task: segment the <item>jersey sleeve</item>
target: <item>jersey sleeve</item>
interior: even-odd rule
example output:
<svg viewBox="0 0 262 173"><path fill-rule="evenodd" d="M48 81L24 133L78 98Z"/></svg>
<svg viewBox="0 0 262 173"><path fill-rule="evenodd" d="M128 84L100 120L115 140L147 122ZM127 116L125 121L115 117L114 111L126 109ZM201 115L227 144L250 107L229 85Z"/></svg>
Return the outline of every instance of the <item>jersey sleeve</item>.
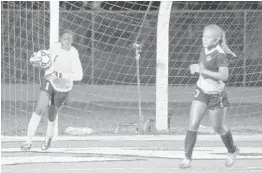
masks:
<svg viewBox="0 0 262 173"><path fill-rule="evenodd" d="M217 64L218 68L223 67L228 67L229 65L228 60L225 54L221 53L217 56Z"/></svg>
<svg viewBox="0 0 262 173"><path fill-rule="evenodd" d="M74 53L71 61L72 69L72 73L68 74L70 76L68 76L71 80L76 81L81 81L83 76L83 72L81 63L79 58L79 54L77 50L75 49L74 48Z"/></svg>
<svg viewBox="0 0 262 173"><path fill-rule="evenodd" d="M51 58L51 62L52 62L51 66L46 69L45 70L45 75L47 75L53 73L54 71L53 63L56 55L57 50L58 52L59 47L59 43L57 42L55 43L53 43L48 50L50 54Z"/></svg>

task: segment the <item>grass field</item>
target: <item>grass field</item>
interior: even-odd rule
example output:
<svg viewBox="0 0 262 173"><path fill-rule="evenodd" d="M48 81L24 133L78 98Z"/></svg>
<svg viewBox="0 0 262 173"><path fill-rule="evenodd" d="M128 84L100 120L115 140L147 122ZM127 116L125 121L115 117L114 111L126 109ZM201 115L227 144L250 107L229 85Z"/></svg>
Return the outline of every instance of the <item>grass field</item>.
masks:
<svg viewBox="0 0 262 173"><path fill-rule="evenodd" d="M119 103L107 103L99 102L86 104L74 102L69 104L74 106L75 110L72 110L72 108L66 107L62 110L59 116L59 133L62 134L67 127L88 127L94 129L96 134L113 134L120 123L132 123L138 121L138 112L136 103L131 104L134 107L130 107L130 103L128 103L129 109L116 109L111 107L121 104ZM232 106L229 110L229 114L227 118L227 123L234 132L241 133L262 133L262 118L261 114L262 110L262 105L252 103L250 104L232 104ZM13 112L3 113L2 111L2 134L7 135L25 135L30 116L30 112L27 113L19 110L16 116ZM169 103L170 111L170 119L171 133L184 133L187 127L189 120L189 109L190 103ZM144 103L143 109L142 113L145 119L154 119L155 116L154 103ZM41 122L37 133L41 135L45 133L46 117L44 117ZM207 115L203 121L202 125L209 125L209 119ZM24 110L32 110L35 103L30 102L30 106L23 109ZM132 128L129 130L122 131L122 133L132 133ZM20 105L20 102L13 102L7 104L16 105Z"/></svg>
<svg viewBox="0 0 262 173"><path fill-rule="evenodd" d="M59 115L59 133L62 135L67 127L88 127L94 129L96 134L112 134L120 124L133 123L138 121L138 105L136 101L136 86L76 86L71 96L70 101L67 106L63 108ZM17 88L21 88L15 90L14 86L2 86L1 117L2 135L25 135L31 114L35 107L38 91L37 89L29 88L22 86L15 86ZM262 88L229 88L228 92L231 105L227 119L228 126L236 133L262 133L262 100L261 94ZM188 126L189 118L189 111L190 103L194 89L189 87L169 87L169 94L170 133L183 134ZM142 87L142 114L145 120L151 119L155 119L155 87ZM42 136L45 132L46 127L46 115L42 120L38 129L37 134ZM124 129L119 133L134 133L134 129L131 125L128 129ZM207 115L203 121L202 125L209 125L209 119ZM27 93L27 97L22 95ZM29 90L34 91L29 93Z"/></svg>

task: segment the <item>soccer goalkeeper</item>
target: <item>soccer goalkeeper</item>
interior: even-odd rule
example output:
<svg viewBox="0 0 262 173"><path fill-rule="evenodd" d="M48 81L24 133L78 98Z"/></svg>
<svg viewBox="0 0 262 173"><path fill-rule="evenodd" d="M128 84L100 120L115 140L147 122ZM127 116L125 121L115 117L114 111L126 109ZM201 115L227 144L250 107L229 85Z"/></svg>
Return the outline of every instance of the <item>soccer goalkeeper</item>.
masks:
<svg viewBox="0 0 262 173"><path fill-rule="evenodd" d="M59 41L61 42L55 43L50 47L49 51L51 55L52 65L45 70L45 75L41 81L40 92L38 102L34 112L31 117L30 121L28 125L27 138L26 142L21 146L21 150L30 150L32 145L32 139L34 136L42 116L47 109L48 112L48 124L45 142L42 146L42 150L46 150L50 147L52 139L54 135L55 123L56 117L58 112L61 108L68 100L69 94L73 87L73 81L78 81L82 80L83 75L81 61L80 63L78 50L74 47L72 45L74 35L71 30L65 30L61 33Z"/></svg>

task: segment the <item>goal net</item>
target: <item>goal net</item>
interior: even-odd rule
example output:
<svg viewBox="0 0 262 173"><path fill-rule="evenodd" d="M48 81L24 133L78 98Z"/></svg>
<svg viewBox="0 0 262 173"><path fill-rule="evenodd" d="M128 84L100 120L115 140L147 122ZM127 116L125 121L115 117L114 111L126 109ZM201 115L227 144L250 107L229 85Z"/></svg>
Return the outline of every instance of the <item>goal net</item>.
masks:
<svg viewBox="0 0 262 173"><path fill-rule="evenodd" d="M261 128L256 130L259 126L259 122L261 122L260 116L262 109L262 86L262 62L261 55L262 51L261 47L262 39L261 35L262 27L262 4L258 2L231 2L211 1L206 3L200 2L173 2L173 8L171 13L170 26L170 46L169 69L169 93L168 91L170 114L171 130L178 132L184 132L185 128L181 128L180 124L189 118L190 103L192 100L195 84L198 78L197 74L193 76L189 73L188 66L198 61L202 40L203 29L206 25L213 24L217 24L226 32L227 42L231 50L236 53L237 57L228 56L230 64L229 69L229 78L226 84L229 100L231 104L229 109L226 123L229 124L230 129L240 132L248 132L261 131ZM209 117L205 116L203 125L210 125ZM189 121L186 121L186 129Z"/></svg>
<svg viewBox="0 0 262 173"><path fill-rule="evenodd" d="M82 1L60 1L59 8L59 30L66 29L71 29L76 33L73 44L79 51L84 73L82 82L76 82L68 103L59 114L59 135L63 134L70 128L88 128L93 129L95 133L114 133L118 127L124 127L121 132L131 131L136 132L129 126L138 123L141 116L144 121L151 119L154 125L156 104L156 64L157 39L162 36L157 35L158 13L161 2L113 1L87 2ZM230 70L230 77L227 83L229 96L233 106L230 110L230 114L239 115L239 114L251 117L262 113L262 93L261 87L262 83L262 63L261 59L262 51L261 47L262 39L262 15L260 2L211 2L206 3L188 2L173 2L169 26L169 68L168 87L169 105L168 103L171 130L182 131L186 128L184 120L188 115L188 111L197 77L189 74L188 68L189 64L196 62L199 55L199 50L201 43L201 34L205 25L215 23L221 26L226 32L229 47L239 56L231 59ZM50 3L46 1L23 2L25 1L1 1L1 24L2 28L1 39L1 94L2 135L26 135L27 125L36 105L39 92L39 83L43 72L28 63L28 57L34 52L41 49L48 49L50 40L50 24L54 19L50 18ZM36 135L43 135L46 130L46 116L43 117ZM78 132L87 135L91 130Z"/></svg>

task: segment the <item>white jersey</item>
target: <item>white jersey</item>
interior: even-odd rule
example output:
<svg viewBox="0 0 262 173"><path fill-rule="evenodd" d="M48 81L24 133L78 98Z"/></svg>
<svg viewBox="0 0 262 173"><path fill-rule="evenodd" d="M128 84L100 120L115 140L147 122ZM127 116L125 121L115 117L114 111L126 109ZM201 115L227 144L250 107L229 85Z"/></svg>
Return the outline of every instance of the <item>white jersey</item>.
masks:
<svg viewBox="0 0 262 173"><path fill-rule="evenodd" d="M65 50L61 48L61 43L59 42L54 44L50 47L49 51L51 55L52 65L45 71L45 75L53 73L55 73L57 77L61 79L66 79L63 81L68 81L68 83L66 87L61 87L61 85L56 85L55 81L50 81L55 90L62 92L67 92L71 90L73 86L73 81L78 81L82 80L83 74L82 67L81 63L79 59L79 54L77 50L72 46L71 46L70 50Z"/></svg>

